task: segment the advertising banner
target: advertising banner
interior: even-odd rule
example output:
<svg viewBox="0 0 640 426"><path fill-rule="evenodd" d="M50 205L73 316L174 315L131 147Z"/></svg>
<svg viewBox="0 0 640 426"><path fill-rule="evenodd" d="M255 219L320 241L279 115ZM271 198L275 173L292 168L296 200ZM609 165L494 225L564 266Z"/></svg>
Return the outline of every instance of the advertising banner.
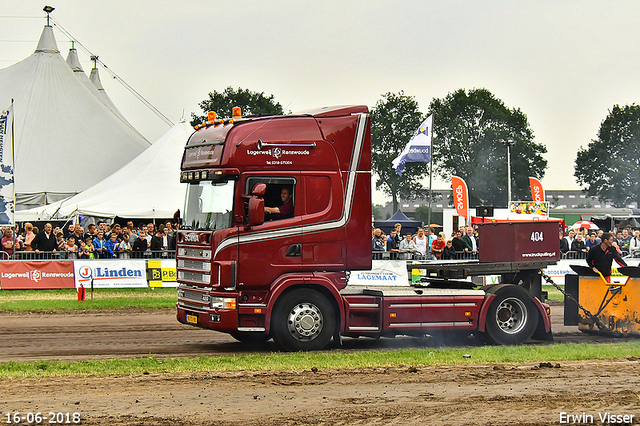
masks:
<svg viewBox="0 0 640 426"><path fill-rule="evenodd" d="M142 259L134 259L132 260L78 260L74 261L75 277L75 286L78 287L82 284L86 288L91 286L91 280L93 277L93 284L94 288L118 288L141 287L148 287L146 273L146 261Z"/></svg>
<svg viewBox="0 0 640 426"><path fill-rule="evenodd" d="M4 261L0 263L0 289L5 290L28 289L55 289L74 288L74 270L72 261L51 261L37 262L15 261Z"/></svg>
<svg viewBox="0 0 640 426"><path fill-rule="evenodd" d="M13 225L14 221L14 175L13 165L14 161L13 146L13 103L8 109L0 113L0 225Z"/></svg>
<svg viewBox="0 0 640 426"><path fill-rule="evenodd" d="M469 221L468 208L469 204L468 197L468 189L466 184L464 180L457 176L452 176L452 183L454 203L458 215L464 217Z"/></svg>
<svg viewBox="0 0 640 426"><path fill-rule="evenodd" d="M545 202L527 201L515 201L510 203L509 212L516 214L534 214L547 216L549 211L549 203Z"/></svg>
<svg viewBox="0 0 640 426"><path fill-rule="evenodd" d="M538 179L533 177L529 177L530 186L532 195L532 200L536 202L545 202L545 194L544 189L541 183Z"/></svg>
<svg viewBox="0 0 640 426"><path fill-rule="evenodd" d="M406 162L429 162L431 158L432 121L434 116L430 115L420 126L414 133L414 134L400 155L392 161L392 166L398 175L402 175Z"/></svg>
<svg viewBox="0 0 640 426"><path fill-rule="evenodd" d="M167 259L165 260L147 260L147 279L150 287L177 287L177 282L176 259Z"/></svg>
<svg viewBox="0 0 640 426"><path fill-rule="evenodd" d="M372 260L372 269L369 271L354 271L349 275L348 285L386 286L404 286L408 285L408 274L405 260Z"/></svg>

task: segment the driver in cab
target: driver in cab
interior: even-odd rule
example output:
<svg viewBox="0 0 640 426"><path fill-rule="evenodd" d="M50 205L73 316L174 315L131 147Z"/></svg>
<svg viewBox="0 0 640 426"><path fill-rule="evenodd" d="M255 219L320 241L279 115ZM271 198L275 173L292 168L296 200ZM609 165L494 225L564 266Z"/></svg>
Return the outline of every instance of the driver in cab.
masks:
<svg viewBox="0 0 640 426"><path fill-rule="evenodd" d="M277 220L281 219L290 218L294 216L294 208L292 196L292 192L289 188L285 187L281 189L280 196L282 203L279 207L264 207L265 214L270 214L269 220Z"/></svg>

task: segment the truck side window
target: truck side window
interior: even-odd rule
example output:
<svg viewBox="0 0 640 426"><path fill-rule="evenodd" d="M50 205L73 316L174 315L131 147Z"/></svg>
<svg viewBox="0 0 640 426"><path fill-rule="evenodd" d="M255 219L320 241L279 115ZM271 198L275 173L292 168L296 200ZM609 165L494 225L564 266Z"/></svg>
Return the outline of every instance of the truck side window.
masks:
<svg viewBox="0 0 640 426"><path fill-rule="evenodd" d="M264 196L265 214L265 221L278 220L290 218L294 216L295 208L295 190L296 182L294 178L252 178L247 179L247 193L258 183L266 183L266 191Z"/></svg>

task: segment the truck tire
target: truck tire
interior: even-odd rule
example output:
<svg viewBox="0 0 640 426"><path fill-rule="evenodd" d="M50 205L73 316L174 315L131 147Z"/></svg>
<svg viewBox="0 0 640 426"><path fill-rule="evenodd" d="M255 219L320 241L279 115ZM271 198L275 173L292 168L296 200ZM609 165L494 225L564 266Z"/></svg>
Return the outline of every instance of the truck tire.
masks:
<svg viewBox="0 0 640 426"><path fill-rule="evenodd" d="M271 336L265 333L259 332L235 332L230 335L240 342L247 344L260 344L265 343L270 340Z"/></svg>
<svg viewBox="0 0 640 426"><path fill-rule="evenodd" d="M489 292L497 296L491 302L486 316L484 338L488 343L500 345L519 345L530 339L536 329L538 321L538 310L532 300L531 296L525 289L513 284L494 286Z"/></svg>
<svg viewBox="0 0 640 426"><path fill-rule="evenodd" d="M319 292L309 289L297 289L286 294L277 303L274 309L271 326L271 333L276 344L282 351L302 351L319 350L325 348L334 333L335 325L335 312L329 300Z"/></svg>

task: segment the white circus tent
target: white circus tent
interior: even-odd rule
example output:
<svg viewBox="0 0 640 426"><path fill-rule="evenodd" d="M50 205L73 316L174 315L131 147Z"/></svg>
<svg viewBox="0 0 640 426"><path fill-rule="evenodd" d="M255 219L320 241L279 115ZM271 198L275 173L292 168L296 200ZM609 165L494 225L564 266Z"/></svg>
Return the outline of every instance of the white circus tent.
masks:
<svg viewBox="0 0 640 426"><path fill-rule="evenodd" d="M59 52L52 27L47 25L43 30L35 52L23 60L0 71L0 109L6 108L12 101L15 115L15 175L16 209L46 204L69 197L82 191L101 181L147 148L151 144L111 108L90 88L78 78Z"/></svg>
<svg viewBox="0 0 640 426"><path fill-rule="evenodd" d="M186 184L180 183L180 166L186 141L193 132L193 128L184 119L175 125L157 141L123 167L93 186L70 198L44 207L16 213L17 221L34 220L64 219L80 215L100 217L143 218L171 218L176 210L184 205Z"/></svg>

